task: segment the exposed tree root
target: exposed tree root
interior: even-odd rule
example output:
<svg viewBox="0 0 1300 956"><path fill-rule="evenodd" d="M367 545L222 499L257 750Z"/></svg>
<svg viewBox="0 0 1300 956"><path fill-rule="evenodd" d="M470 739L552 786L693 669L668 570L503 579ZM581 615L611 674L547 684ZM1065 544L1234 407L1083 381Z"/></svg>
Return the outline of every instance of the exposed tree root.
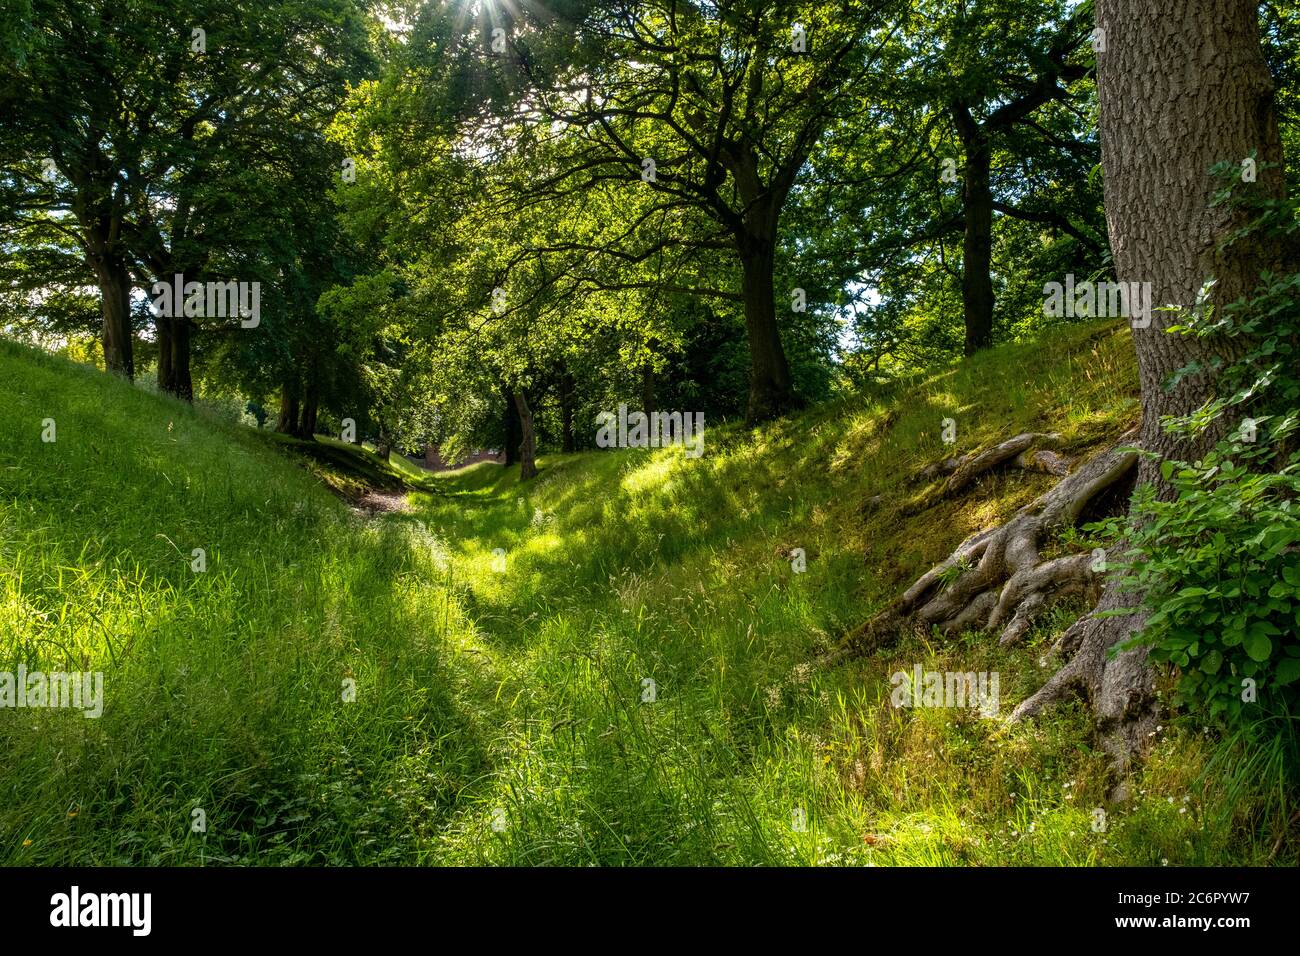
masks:
<svg viewBox="0 0 1300 956"><path fill-rule="evenodd" d="M1145 751L1157 722L1151 673L1146 665L1147 652L1144 647L1123 651L1110 658L1109 649L1131 636L1140 627L1140 618L1130 615L1100 618L1095 613L1131 606L1133 601L1114 588L1106 588L1093 614L1078 619L1059 639L1054 649L1068 660L1033 696L1022 702L1011 714L1013 722L1030 718L1073 693L1082 692L1090 702L1103 748L1109 756L1116 783L1110 792L1111 800L1125 800L1128 795L1124 777L1134 756Z"/></svg>
<svg viewBox="0 0 1300 956"><path fill-rule="evenodd" d="M1095 583L1088 553L1043 561L1038 547L1049 533L1074 525L1087 505L1105 489L1127 477L1136 465L1136 453L1113 448L1094 457L999 527L977 533L958 546L951 556L921 577L898 601L897 612L949 633L969 629L999 629L1003 645L1018 641L1054 594L1082 592ZM1019 435L1018 448L1009 441L997 446L998 457L986 452L952 474L946 487L966 488L978 466L987 471L991 462L1022 453L1032 437Z"/></svg>
<svg viewBox="0 0 1300 956"><path fill-rule="evenodd" d="M1127 490L1137 471L1137 454L1123 447L1136 437L1131 431L1115 446L1091 458L1001 526L976 533L961 543L948 558L920 577L898 601L852 635L849 646L859 654L880 647L910 625L952 634L967 630L996 630L1003 646L1020 642L1041 613L1066 595L1101 596L1098 611L1126 607L1125 597L1104 585L1103 566L1094 567L1093 555L1087 553L1044 559L1039 549L1050 535L1077 524L1086 511L1104 501L1127 501ZM1133 753L1143 749L1154 722L1150 678L1142 649L1108 656L1111 647L1129 636L1139 623L1130 616L1099 618L1090 615L1079 620L1062 635L1053 650L1067 661L1045 685L1011 714L1014 721L1031 717L1071 692L1082 691L1092 703L1105 746L1117 771L1125 770ZM969 486L976 476L1027 452L1042 435L1026 433L984 451L937 465L950 474L942 494L953 494ZM1059 461L1049 459L1042 467L1059 468Z"/></svg>
<svg viewBox="0 0 1300 956"><path fill-rule="evenodd" d="M1031 448L1039 441L1057 439L1059 435L1027 432L1015 436L989 448L935 462L920 470L914 477L918 480L933 480L943 475L949 476L941 487L904 507L904 514L914 514L926 509L938 501L962 493L979 477L1001 466L1008 465L1024 469L1063 475L1068 473L1070 459L1048 450Z"/></svg>
<svg viewBox="0 0 1300 956"><path fill-rule="evenodd" d="M1044 449L1035 451L1031 450L1021 453L1015 460L1016 466L1025 470L1039 471L1061 477L1067 476L1073 463L1072 460L1054 451Z"/></svg>

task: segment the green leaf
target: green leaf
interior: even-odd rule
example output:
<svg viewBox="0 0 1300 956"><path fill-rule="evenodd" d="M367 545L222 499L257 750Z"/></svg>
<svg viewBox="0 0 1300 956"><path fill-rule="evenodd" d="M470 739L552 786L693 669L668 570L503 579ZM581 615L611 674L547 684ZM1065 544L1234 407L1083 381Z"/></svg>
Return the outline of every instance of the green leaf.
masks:
<svg viewBox="0 0 1300 956"><path fill-rule="evenodd" d="M1300 658L1286 658L1281 661L1275 671L1275 679L1277 684L1285 686L1295 682L1300 676Z"/></svg>
<svg viewBox="0 0 1300 956"><path fill-rule="evenodd" d="M1268 636L1253 631L1244 641L1243 645L1249 657L1256 661L1266 661L1272 653L1272 643Z"/></svg>

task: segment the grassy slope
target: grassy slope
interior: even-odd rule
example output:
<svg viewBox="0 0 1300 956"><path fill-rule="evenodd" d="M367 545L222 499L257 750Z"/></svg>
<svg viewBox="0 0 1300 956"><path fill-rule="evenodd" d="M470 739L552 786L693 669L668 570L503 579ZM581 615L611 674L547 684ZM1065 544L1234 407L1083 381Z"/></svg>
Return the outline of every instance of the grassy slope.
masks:
<svg viewBox="0 0 1300 956"><path fill-rule="evenodd" d="M1220 816L1221 793L1194 781L1206 755L1197 737L1178 730L1157 745L1135 804L1093 833L1091 809L1101 805L1100 765L1079 709L1014 729L958 711L890 709L893 670L998 670L1005 713L1048 673L1039 656L1064 610L1022 650L1004 653L983 637L940 645L911 637L885 656L820 670L809 662L972 530L1005 516L1048 485L1049 477L1009 473L904 522L895 509L917 490L905 476L941 454L939 420L956 418L960 451L1026 428L1061 431L1065 447L1081 453L1110 441L1137 415L1128 334L1093 325L995 352L887 395L835 403L751 436L729 427L708 432L706 456L690 462L678 450L547 456L534 483L487 463L420 480L413 511L364 521L258 435L205 422L190 409L73 366L0 343L0 664L105 670L107 705L99 721L64 711L0 711L0 863L396 862L631 863L1259 863L1274 841L1248 819ZM804 547L809 570L796 576L784 552ZM40 421L56 418L58 442L40 442ZM193 547L207 549L207 572L189 570ZM191 832L193 808L206 811L207 834ZM357 681L356 702L340 700L347 677Z"/></svg>

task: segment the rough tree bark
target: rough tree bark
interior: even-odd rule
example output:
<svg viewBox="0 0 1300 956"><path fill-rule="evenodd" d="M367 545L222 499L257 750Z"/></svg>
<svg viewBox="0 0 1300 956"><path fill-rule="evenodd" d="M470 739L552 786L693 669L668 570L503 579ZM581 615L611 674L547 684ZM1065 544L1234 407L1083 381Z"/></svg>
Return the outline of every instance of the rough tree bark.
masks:
<svg viewBox="0 0 1300 956"><path fill-rule="evenodd" d="M535 438L532 414L523 391L519 390L513 393L514 404L517 409L520 427L521 439L519 446L520 480L527 480L536 476L538 472L535 461Z"/></svg>
<svg viewBox="0 0 1300 956"><path fill-rule="evenodd" d="M1208 205L1216 185L1208 174L1209 166L1225 160L1237 165L1254 153L1259 165L1278 164L1273 169L1260 169L1255 188L1274 198L1284 195L1281 146L1273 103L1273 83L1262 53L1256 5L1233 0L1098 0L1098 23L1107 35L1107 51L1097 54L1106 214L1118 280L1151 282L1153 304L1194 305L1200 285L1212 275L1217 282L1210 301L1230 302L1257 286L1260 269L1278 265L1277 250L1254 244L1237 244L1225 255L1218 250L1219 241L1243 223L1238 214ZM1197 455L1221 437L1211 432L1192 447L1174 441L1158 424L1159 415L1187 413L1205 401L1211 383L1202 377L1187 378L1167 394L1163 383L1178 368L1210 357L1203 339L1162 333L1175 319L1170 313L1154 312L1150 328L1133 330L1143 398L1142 446L1165 455ZM1143 478L1159 479L1156 466L1146 465Z"/></svg>
<svg viewBox="0 0 1300 956"><path fill-rule="evenodd" d="M1257 187L1275 197L1283 195L1280 141L1273 104L1273 83L1261 51L1257 5L1229 0L1097 0L1098 26L1105 31L1108 49L1097 56L1106 212L1117 276L1120 282L1151 282L1153 303L1193 306L1203 282L1213 276L1217 283L1210 301L1229 302L1253 289L1271 253L1259 247L1220 252L1220 240L1242 224L1239 214L1209 205L1216 185L1207 170L1226 159L1236 165L1251 155L1280 167L1259 172ZM1154 722L1150 675L1143 648L1108 657L1109 649L1142 627L1140 615L1082 619L1061 638L1074 657L1041 690L1018 708L1015 717L1032 716L1076 686L1090 695L1107 750L1120 770L1147 745ZM1193 442L1176 441L1160 427L1161 416L1184 414L1203 404L1214 384L1206 375L1186 378L1171 390L1164 386L1170 374L1192 362L1208 363L1224 346L1193 337L1163 334L1175 318L1168 312L1153 312L1150 327L1133 329L1142 396L1142 420L1138 445L1163 456L1195 457L1222 435L1211 430ZM1107 587L1097 611L1137 606L1140 596ZM1137 480L1167 494L1155 460L1141 460Z"/></svg>
<svg viewBox="0 0 1300 956"><path fill-rule="evenodd" d="M1097 54L1106 213L1118 281L1151 283L1151 303L1193 306L1204 281L1216 278L1210 301L1227 303L1253 289L1262 268L1278 265L1278 250L1259 244L1220 250L1220 240L1243 223L1231 209L1209 207L1217 185L1208 171L1224 160L1237 164L1253 154L1258 164L1277 163L1280 168L1259 170L1256 188L1273 197L1282 195L1281 148L1272 100L1272 81L1261 52L1256 6L1236 0L1097 0L1098 27L1105 32L1106 48ZM1220 436L1211 432L1192 442L1176 441L1160 427L1161 416L1185 414L1204 403L1214 383L1203 373L1166 390L1168 375L1192 362L1208 362L1213 348L1203 340L1163 333L1177 319L1170 313L1153 310L1149 327L1132 329L1142 395L1142 424L1116 447L1097 455L1004 525L975 534L854 637L865 647L912 620L950 630L999 628L1003 642L1018 641L1047 602L1061 593L1090 590L1091 556L1078 554L1043 562L1037 550L1043 535L1071 523L1108 489L1122 488L1129 475L1167 495L1156 462L1122 450L1126 443L1166 456L1195 457ZM1029 718L1076 690L1088 698L1115 775L1114 800L1126 797L1124 776L1134 757L1145 751L1156 721L1151 673L1144 648L1109 653L1142 626L1140 613L1101 618L1087 615L1065 631L1053 648L1065 659L1061 668L1011 715L1014 720ZM1103 582L1097 612L1137 607L1142 597Z"/></svg>

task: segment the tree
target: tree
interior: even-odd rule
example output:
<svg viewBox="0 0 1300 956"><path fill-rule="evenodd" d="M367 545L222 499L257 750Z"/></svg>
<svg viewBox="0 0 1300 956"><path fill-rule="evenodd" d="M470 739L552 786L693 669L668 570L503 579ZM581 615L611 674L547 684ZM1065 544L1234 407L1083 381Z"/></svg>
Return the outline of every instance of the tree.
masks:
<svg viewBox="0 0 1300 956"><path fill-rule="evenodd" d="M905 73L879 95L902 132L873 176L856 173L870 149L861 141L824 160L841 167L823 201L848 216L866 217L866 243L844 247L838 259L870 272L870 289L882 297L936 301L953 286L959 290L966 356L994 343L996 297L995 272L1033 274L1021 233L999 263L994 253L1001 233L1012 233L998 221L1011 218L1033 229L1062 234L1083 248L1074 251L1100 259L1102 223L1099 189L1093 188L1087 172L1100 161L1095 136L1087 120L1091 86L1083 81L1091 69L1087 7L1031 0L980 0L974 3L923 3L921 24L904 39L913 53ZM871 331L878 343L897 339L895 321Z"/></svg>
<svg viewBox="0 0 1300 956"><path fill-rule="evenodd" d="M666 0L636 3L600 0L563 8L564 18L537 19L527 12L495 21L467 24L434 74L466 96L462 129L481 141L487 131L525 130L532 139L549 139L548 160L504 206L511 208L540 201L566 203L603 187L616 188L638 210L628 230L603 234L596 243L559 239L538 253L574 252L573 267L582 272L594 257L634 273L604 280L604 288L658 287L739 303L743 309L752 365L747 420L763 421L798 405L785 348L773 280L786 201L809 170L808 158L825 132L839 123L871 121L862 95L890 71L905 3L888 1L828 5L786 0L728 0L708 8ZM734 268L721 285L681 280L701 277L696 265L723 252Z"/></svg>
<svg viewBox="0 0 1300 956"><path fill-rule="evenodd" d="M1060 18L1053 28L1019 32L1027 24L1040 25L1031 8L1042 4L1012 4L1010 10L998 9L998 5L977 4L957 18L952 33L948 35L941 62L951 58L964 65L973 64L949 90L947 108L964 154L962 181L962 291L965 325L965 355L992 345L994 292L990 274L994 212L1031 218L1036 214L995 199L992 175L994 154L998 139L1016 127L1029 122L1036 111L1050 102L1068 100L1071 94L1061 85L1085 76L1086 65L1068 60L1083 44L1087 34L1080 7L1067 16L1063 10L1052 11ZM976 56L966 48L972 40L985 39L990 29L1015 38L1012 43L997 43L995 55L981 48ZM1036 213L1043 221L1072 228L1069 221L1049 210Z"/></svg>
<svg viewBox="0 0 1300 956"><path fill-rule="evenodd" d="M1274 86L1262 53L1257 6L1228 0L1097 0L1098 27L1105 32L1107 46L1098 63L1106 211L1119 281L1152 283L1152 301L1194 309L1205 303L1231 303L1257 288L1262 271L1280 266L1281 249L1259 243L1222 245L1244 223L1239 208L1212 205L1216 186L1209 169L1222 162L1257 164L1256 190L1266 197L1281 198L1285 190L1280 137L1273 105ZM1140 458L1137 481L1169 493L1158 466L1166 458L1196 459L1223 435L1223 425L1194 436L1174 436L1160 427L1163 416L1191 414L1213 396L1215 365L1234 356L1221 354L1225 342L1166 334L1170 313L1156 311L1148 328L1133 329L1142 395L1142 417L1137 445L1153 455ZM1112 753L1121 761L1146 745L1152 721L1151 677L1140 647L1109 657L1109 649L1142 627L1139 615L1088 619L1076 625L1078 649L1070 663L1020 709L1021 715L1033 714L1072 685L1088 690ZM1097 609L1102 612L1134 607L1140 597L1108 586ZM1176 371L1187 368L1199 371L1170 380Z"/></svg>
<svg viewBox="0 0 1300 956"><path fill-rule="evenodd" d="M205 0L180 5L166 0L122 3L99 0L33 0L24 54L5 63L0 135L14 150L9 175L27 185L26 194L8 208L11 216L50 216L81 246L90 275L102 293L104 358L109 370L133 377L132 289L185 272L193 280L211 265L213 250L248 245L258 207L249 191L251 165L283 163L292 170L297 150L340 99L347 79L364 63L365 23L356 0L257 3ZM186 316L158 316L161 386L189 398L189 338L193 323Z"/></svg>
<svg viewBox="0 0 1300 956"><path fill-rule="evenodd" d="M1255 160L1253 188L1268 199L1284 194L1280 139L1272 104L1273 84L1262 54L1256 8L1233 0L1098 0L1098 24L1106 39L1098 64L1106 213L1119 281L1151 283L1152 301L1191 309L1232 302L1258 287L1261 271L1282 265L1283 250L1274 244L1224 242L1245 225L1242 207L1213 203L1218 186L1210 170L1224 161L1248 169L1247 159ZM1133 480L1169 494L1159 466L1168 458L1194 460L1221 437L1225 423L1192 435L1164 431L1163 417L1191 415L1214 396L1215 368L1230 358L1221 340L1165 334L1173 320L1159 309L1133 327L1142 396L1142 424L1116 447L1094 457L1003 526L978 533L912 586L899 602L864 627L857 639L871 645L909 616L954 632L969 627L1000 628L1004 644L1019 640L1050 597L1087 590L1091 561L1088 553L1044 560L1038 549L1047 536L1074 525L1105 492ZM1076 688L1088 695L1105 748L1120 773L1146 745L1155 724L1153 681L1144 647L1111 652L1142 629L1141 595L1120 587L1112 576L1103 589L1095 614L1078 620L1057 642L1068 662L1012 714L1017 720L1031 717ZM949 482L959 484L998 461L1012 443L960 461Z"/></svg>

